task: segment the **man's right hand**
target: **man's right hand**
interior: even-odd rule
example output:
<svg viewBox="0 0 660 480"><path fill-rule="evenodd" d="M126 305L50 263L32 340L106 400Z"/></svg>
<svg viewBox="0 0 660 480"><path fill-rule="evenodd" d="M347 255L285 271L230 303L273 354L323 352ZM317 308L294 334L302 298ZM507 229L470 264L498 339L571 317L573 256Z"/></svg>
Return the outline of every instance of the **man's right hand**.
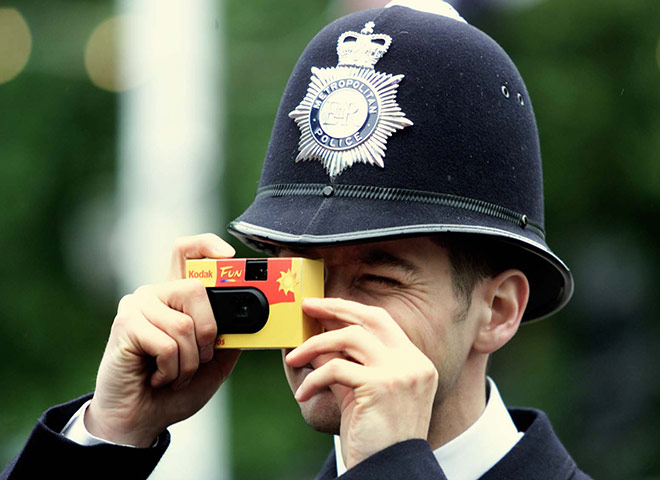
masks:
<svg viewBox="0 0 660 480"><path fill-rule="evenodd" d="M87 430L93 435L113 443L147 447L170 425L191 416L204 406L232 371L240 354L237 350L214 350L217 329L205 288L199 280L183 279L185 260L199 258L231 258L235 253L232 247L215 235L207 234L177 239L172 256L171 280L163 284L143 286L121 300L98 373L95 392L84 419Z"/></svg>

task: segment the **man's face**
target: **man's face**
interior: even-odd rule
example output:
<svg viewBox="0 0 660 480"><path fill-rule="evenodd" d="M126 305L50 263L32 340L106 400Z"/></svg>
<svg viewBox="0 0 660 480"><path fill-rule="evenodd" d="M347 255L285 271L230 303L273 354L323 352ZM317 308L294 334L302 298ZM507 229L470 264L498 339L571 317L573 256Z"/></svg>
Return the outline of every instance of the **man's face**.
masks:
<svg viewBox="0 0 660 480"><path fill-rule="evenodd" d="M434 364L439 374L439 383L435 403L440 404L457 382L472 345L473 322L463 302L457 300L451 284L451 266L446 252L428 237L422 237L349 246L311 249L297 252L285 250L280 253L284 256L302 256L325 260L325 298L335 297L384 308L405 332L409 338ZM309 425L321 431L335 433L339 431L340 412L333 394L327 388L300 405L303 416ZM285 374L294 393L313 367L293 368L285 364Z"/></svg>

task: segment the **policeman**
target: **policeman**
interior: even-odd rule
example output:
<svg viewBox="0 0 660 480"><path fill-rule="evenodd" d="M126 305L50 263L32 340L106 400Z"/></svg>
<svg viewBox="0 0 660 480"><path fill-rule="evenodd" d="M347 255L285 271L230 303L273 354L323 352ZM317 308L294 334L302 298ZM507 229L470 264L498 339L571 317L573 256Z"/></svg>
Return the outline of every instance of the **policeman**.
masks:
<svg viewBox="0 0 660 480"><path fill-rule="evenodd" d="M336 447L318 478L403 478L474 479L585 478L557 438L543 412L532 410L507 410L486 370L489 355L507 343L521 324L551 315L565 305L574 290L571 273L545 242L541 161L535 117L525 85L510 58L492 39L468 24L447 5L438 3L436 13L399 5L355 13L331 23L310 42L293 71L279 107L256 198L244 214L230 224L229 230L250 246L273 255L301 255L325 260L326 272L325 299L308 299L302 307L327 329L294 350L284 352L285 372L305 419L313 428L336 435ZM94 395L46 412L10 473L38 468L31 460L46 448L77 459L75 468L90 469L99 461L119 471L124 460L137 476L147 476L168 445L167 427L199 410L231 372L239 353L212 350L216 327L204 289L196 281L180 280L141 288L121 301L100 369ZM174 249L173 276L182 278L184 258L231 257L233 249L213 235L182 238Z"/></svg>

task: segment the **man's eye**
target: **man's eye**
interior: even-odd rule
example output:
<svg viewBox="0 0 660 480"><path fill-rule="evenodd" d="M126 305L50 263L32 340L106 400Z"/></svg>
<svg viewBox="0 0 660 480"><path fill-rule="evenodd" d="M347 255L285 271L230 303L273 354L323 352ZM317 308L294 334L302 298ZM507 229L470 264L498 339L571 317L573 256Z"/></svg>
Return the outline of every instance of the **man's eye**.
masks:
<svg viewBox="0 0 660 480"><path fill-rule="evenodd" d="M399 286L400 282L392 278L375 275L362 275L362 280L370 283L374 283L389 286Z"/></svg>

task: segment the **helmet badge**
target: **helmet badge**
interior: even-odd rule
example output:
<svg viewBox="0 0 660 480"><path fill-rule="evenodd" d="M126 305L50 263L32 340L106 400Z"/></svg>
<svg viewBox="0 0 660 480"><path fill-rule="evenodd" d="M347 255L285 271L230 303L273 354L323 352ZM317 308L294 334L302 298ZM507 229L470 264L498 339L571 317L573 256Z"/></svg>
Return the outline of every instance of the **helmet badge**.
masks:
<svg viewBox="0 0 660 480"><path fill-rule="evenodd" d="M320 160L329 176L333 178L352 165L362 163L383 167L387 139L397 130L413 125L401 110L396 101L397 88L404 75L393 75L374 71L374 65L387 51L392 41L391 36L384 34L373 34L374 22L367 22L360 33L349 31L340 35L337 43L338 63L336 67L321 68L313 67L306 95L300 103L289 115L297 124L301 132L296 162L306 160Z"/></svg>

